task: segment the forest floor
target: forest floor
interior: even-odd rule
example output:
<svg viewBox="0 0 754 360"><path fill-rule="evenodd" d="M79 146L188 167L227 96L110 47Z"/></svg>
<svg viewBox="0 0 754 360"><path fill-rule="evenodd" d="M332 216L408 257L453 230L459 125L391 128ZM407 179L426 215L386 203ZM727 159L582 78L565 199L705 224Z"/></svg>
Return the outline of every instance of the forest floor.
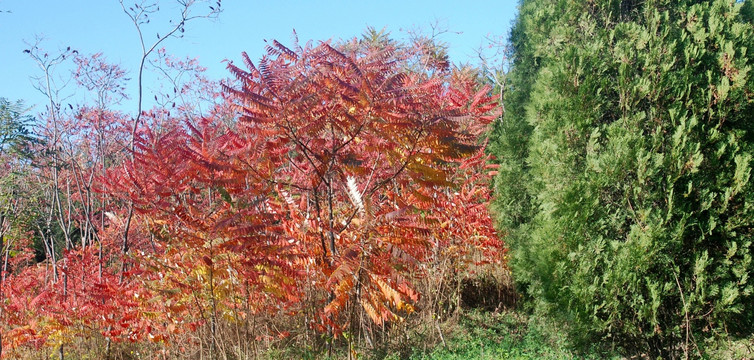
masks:
<svg viewBox="0 0 754 360"><path fill-rule="evenodd" d="M563 329L545 318L516 311L496 313L475 311L467 311L462 314L457 325L446 337L446 346L438 346L431 349L414 349L410 359L445 360L478 359L488 360L497 359L624 359L627 358L609 350L608 347L595 344L589 349L575 350ZM688 358L719 359L754 359L754 337L740 338L731 335L717 341L704 344L697 344L697 354L690 353Z"/></svg>
<svg viewBox="0 0 754 360"><path fill-rule="evenodd" d="M587 353L577 353L572 350L564 332L553 324L548 322L541 318L527 315L519 311L495 312L467 311L460 315L457 323L446 337L446 344L429 349L415 349L410 358L414 360L423 359L440 360L483 359L564 359L587 358L600 359L605 358L605 354Z"/></svg>
<svg viewBox="0 0 754 360"><path fill-rule="evenodd" d="M539 317L527 315L523 311L513 310L495 312L466 309L460 311L450 319L438 326L443 334L442 340L438 339L431 326L420 326L406 334L407 340L401 344L391 344L389 348L378 351L370 350L355 350L352 358L360 359L401 360L456 360L479 359L484 360L517 359L617 359L621 357L594 351L584 353L574 351L564 331L553 323ZM328 359L325 353L316 353L288 348L270 352L266 355L268 359L294 358L299 359ZM347 359L347 354L340 351L333 355L332 359ZM419 330L421 327L429 330Z"/></svg>
<svg viewBox="0 0 754 360"><path fill-rule="evenodd" d="M543 317L528 314L520 310L493 312L474 310L464 310L459 312L455 318L447 321L441 325L444 342L413 340L406 343L404 347L393 347L383 352L359 351L354 352L356 359L413 360L468 360L472 359L487 360L518 359L628 359L615 352L610 351L607 347L593 344L592 348L576 350L562 327ZM700 344L701 357L697 354L689 354L690 358L719 359L754 359L754 337L746 339L724 340L715 344ZM328 359L324 354L304 354L297 352L293 358ZM290 352L284 350L268 354L270 359L289 358ZM346 354L335 354L334 359L347 358Z"/></svg>

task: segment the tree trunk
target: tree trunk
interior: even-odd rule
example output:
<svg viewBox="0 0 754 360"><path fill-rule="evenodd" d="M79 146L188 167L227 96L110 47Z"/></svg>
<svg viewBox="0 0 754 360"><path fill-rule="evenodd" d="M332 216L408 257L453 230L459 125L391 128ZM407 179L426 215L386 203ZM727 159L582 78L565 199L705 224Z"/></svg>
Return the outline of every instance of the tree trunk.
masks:
<svg viewBox="0 0 754 360"><path fill-rule="evenodd" d="M5 241L4 238L5 232L3 229L6 217L4 213L0 213L0 249L4 249L5 245ZM5 268L3 268L2 277L0 284L3 284L5 280L6 275L5 272ZM6 262L7 264L7 259ZM1 298L0 301L2 300Z"/></svg>
<svg viewBox="0 0 754 360"><path fill-rule="evenodd" d="M0 212L0 249L4 248L4 232L2 229L5 219L5 214ZM2 359L2 329L0 329L0 359ZM2 282L0 282L0 290L4 284L5 278L5 274L3 271L2 278ZM2 319L3 311L1 306L0 309L0 320ZM0 303L3 299L0 297ZM2 294L1 290L0 292L0 296Z"/></svg>

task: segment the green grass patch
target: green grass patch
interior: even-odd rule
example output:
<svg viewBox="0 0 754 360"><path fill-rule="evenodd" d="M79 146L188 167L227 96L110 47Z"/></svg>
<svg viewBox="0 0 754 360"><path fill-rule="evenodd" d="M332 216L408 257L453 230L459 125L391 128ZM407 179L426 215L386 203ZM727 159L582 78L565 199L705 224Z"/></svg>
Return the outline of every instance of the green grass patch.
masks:
<svg viewBox="0 0 754 360"><path fill-rule="evenodd" d="M529 316L519 312L492 313L472 311L461 315L458 326L451 333L446 336L446 346L439 346L427 351L417 351L411 356L412 360L497 359L595 359L616 358L620 357L594 350L584 353L577 353L572 349L564 331L553 323L536 316Z"/></svg>

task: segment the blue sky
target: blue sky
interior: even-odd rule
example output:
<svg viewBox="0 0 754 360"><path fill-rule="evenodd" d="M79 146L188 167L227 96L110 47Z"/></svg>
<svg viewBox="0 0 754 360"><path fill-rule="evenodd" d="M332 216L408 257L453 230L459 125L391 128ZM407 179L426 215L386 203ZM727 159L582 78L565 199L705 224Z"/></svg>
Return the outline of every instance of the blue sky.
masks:
<svg viewBox="0 0 754 360"><path fill-rule="evenodd" d="M452 1L448 0L422 1L403 0L367 1L264 1L226 0L221 2L224 10L216 21L199 20L188 25L183 39L168 39L163 45L172 55L197 57L202 65L208 68L208 77L218 79L228 76L223 59L239 60L241 51L245 51L255 60L262 55L266 39L276 39L285 44L289 44L293 28L297 32L301 41L349 38L360 35L366 27L385 28L396 38L402 38L408 29L421 29L428 33L431 24L435 23L448 30L439 39L448 43L451 61L455 63L477 62L475 49L486 44L485 36L506 36L517 11L517 0ZM12 100L24 100L27 105L43 104L44 98L32 85L30 77L41 74L35 64L23 50L39 36L45 38L41 45L52 53L69 46L84 54L102 53L110 62L119 64L129 71L129 77L134 78L141 52L135 28L128 17L123 13L117 0L0 0L0 49L0 96ZM146 30L146 39L150 40L169 26L166 19L175 11L174 1L161 1L160 6L165 18L155 18ZM68 102L74 103L80 102L72 84L62 93L73 95ZM70 69L60 68L58 74L67 78ZM134 108L128 103L124 103L125 109ZM145 79L149 88L151 84L149 76ZM44 107L38 106L33 112L41 111ZM129 86L129 91L133 93L134 84Z"/></svg>

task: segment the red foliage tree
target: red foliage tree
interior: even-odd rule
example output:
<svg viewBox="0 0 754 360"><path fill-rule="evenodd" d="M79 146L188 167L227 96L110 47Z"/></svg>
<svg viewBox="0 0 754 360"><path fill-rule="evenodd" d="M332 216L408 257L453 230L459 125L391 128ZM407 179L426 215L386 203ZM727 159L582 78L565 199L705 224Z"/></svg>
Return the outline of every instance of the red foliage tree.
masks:
<svg viewBox="0 0 754 360"><path fill-rule="evenodd" d="M237 131L233 133L234 143L242 144L234 154L259 180L277 191L269 197L283 200L288 211L279 218L292 242L299 245L316 269L314 280L331 294L322 316L328 325L337 329L340 324L332 322L349 301L360 304L374 322L399 319L401 314L410 313L418 295L412 288L410 277L421 271L433 249L446 247L450 238L443 228L449 226L447 216L448 191L458 187L453 178L460 162L479 151L478 139L493 117L496 106L489 94L489 87L480 87L465 74L438 67L425 71L411 70L408 64L421 55L418 51L386 45L344 47L344 53L327 43L291 50L275 41L267 48L268 54L256 67L244 53L245 71L230 63L229 68L242 85L226 89L241 111ZM462 239L483 249L499 247L487 222L484 236Z"/></svg>
<svg viewBox="0 0 754 360"><path fill-rule="evenodd" d="M239 86L225 89L240 115L234 125L223 129L217 119L177 125L159 134L149 131L137 138L133 162L128 163L123 174L110 176L117 192L129 195L149 232L165 240L165 253L182 256L181 271L197 270L210 276L198 285L208 291L214 317L218 307L215 275L227 278L240 274L254 290L247 294L274 298L276 303L290 304L305 295L301 289L311 288L325 290L320 316L322 325L338 331L351 320L342 313L348 303L359 304L375 323L398 319L411 312L418 297L411 280L421 273L436 250L452 246L452 241L463 241L465 246L494 251L500 247L488 219L459 226L448 216L451 206L464 207L457 199L488 201L477 197L478 183L467 189L458 183L459 165L481 151L477 141L497 109L486 87L480 87L465 74L442 69L415 71L406 66L420 53L401 48L356 46L344 54L327 43L290 50L275 41L257 67L243 54L248 72L230 63L229 69L237 78Z"/></svg>
<svg viewBox="0 0 754 360"><path fill-rule="evenodd" d="M134 139L121 147L133 149L120 167L106 164L101 141L110 130L98 121L118 118L102 109L84 109L78 119L94 119L90 128L95 167L85 168L71 156L70 182L84 190L70 197L86 206L77 223L87 225L88 243L106 246L70 248L63 254L68 263L61 270L67 282L33 286L47 274L42 267L31 269L3 289L15 328L11 332L12 345L66 343L65 329L87 329L113 340L166 341L172 333L208 323L213 347L219 319L238 319L256 313L306 313L307 325L336 335L358 324L362 314L376 324L400 321L415 310L420 295L414 285L440 257L452 258L460 271L474 263L499 261L501 248L486 210L489 195L481 137L498 110L488 87L479 85L469 73L450 69L444 61L422 61L427 54L418 49L399 47L390 42L350 43L335 47L328 42L290 49L274 41L257 66L243 53L245 70L231 63L227 66L237 81L224 87L226 102L201 115L182 107L171 116L169 109L139 112L140 121L116 126ZM45 308L38 319L28 310ZM99 199L93 191L108 195Z"/></svg>

